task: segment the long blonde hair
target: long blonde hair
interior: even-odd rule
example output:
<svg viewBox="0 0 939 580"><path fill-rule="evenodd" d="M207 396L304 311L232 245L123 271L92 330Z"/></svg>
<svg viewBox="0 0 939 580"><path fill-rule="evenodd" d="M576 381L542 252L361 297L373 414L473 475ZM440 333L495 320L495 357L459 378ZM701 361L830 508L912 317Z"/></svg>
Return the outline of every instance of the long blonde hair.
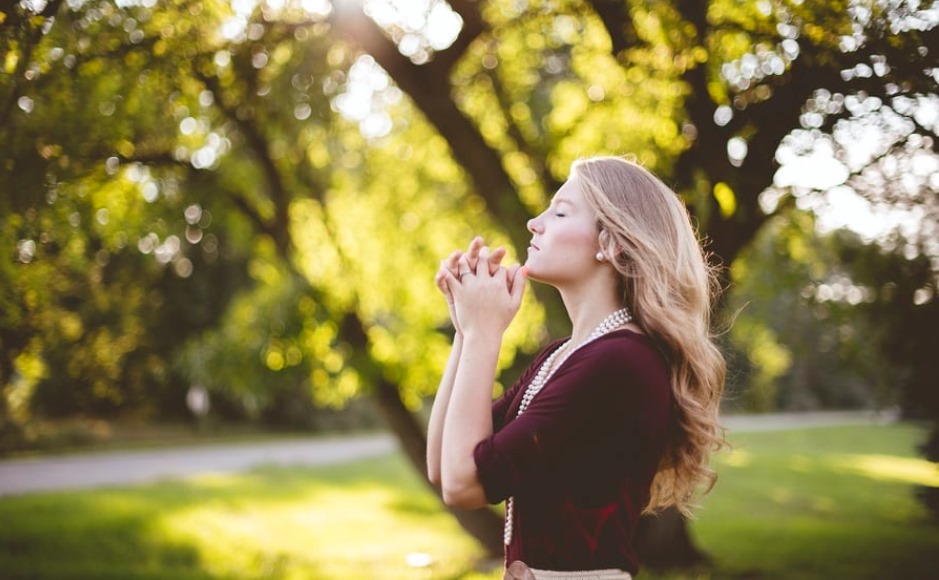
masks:
<svg viewBox="0 0 939 580"><path fill-rule="evenodd" d="M619 273L624 304L629 308L636 322L661 350L670 366L674 415L667 445L653 481L645 513L675 505L685 516L691 516L694 494L703 486L705 494L713 486L717 475L707 466L710 454L725 445L724 431L717 418L725 374L725 359L713 341L710 326L711 302L718 288L714 267L710 265L692 226L687 210L674 192L648 171L635 163L616 157L595 157L576 161L571 170L579 179L584 197L597 214L601 249Z"/></svg>

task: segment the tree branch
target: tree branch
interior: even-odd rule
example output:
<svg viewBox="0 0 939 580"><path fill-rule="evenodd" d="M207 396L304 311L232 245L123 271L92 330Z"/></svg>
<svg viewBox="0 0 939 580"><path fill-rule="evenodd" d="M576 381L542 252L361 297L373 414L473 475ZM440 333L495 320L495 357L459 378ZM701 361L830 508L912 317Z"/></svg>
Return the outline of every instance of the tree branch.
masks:
<svg viewBox="0 0 939 580"><path fill-rule="evenodd" d="M488 75L492 84L493 90L508 128L508 135L514 143L517 149L526 156L538 175L545 191L550 192L556 190L561 185L548 170L544 162L546 155L542 152L536 151L534 146L526 139L520 128L511 115L511 105L507 98L505 89L497 71L491 71Z"/></svg>
<svg viewBox="0 0 939 580"><path fill-rule="evenodd" d="M637 45L639 41L628 7L628 3L624 0L594 0L590 2L594 10L601 19L609 35L612 45L612 52L614 56L631 47Z"/></svg>
<svg viewBox="0 0 939 580"><path fill-rule="evenodd" d="M463 19L463 27L453 44L445 50L436 52L431 63L436 63L440 68L438 72L445 71L447 75L473 42L481 35L489 30L488 24L482 18L477 3L466 0L449 0L448 2L453 10Z"/></svg>
<svg viewBox="0 0 939 580"><path fill-rule="evenodd" d="M259 164L266 183L269 196L274 206L274 222L266 222L267 231L281 250L285 250L290 245L289 226L289 205L290 195L289 190L271 153L267 141L256 124L252 123L246 116L240 114L227 103L218 78L202 73L197 66L193 66L194 75L213 93L215 102L226 117L236 124L244 136L249 147Z"/></svg>
<svg viewBox="0 0 939 580"><path fill-rule="evenodd" d="M484 199L488 211L494 220L505 228L520 256L528 245L529 236L524 225L531 216L519 200L514 184L502 165L501 154L487 144L472 121L458 108L450 93L449 68L443 68L457 61L469 43L467 39L459 40L427 65L416 65L400 53L394 43L386 37L381 29L359 9L347 7L336 13L334 21L335 28L360 48L374 57L422 112L426 118L447 141L455 159L464 169L475 186L476 193ZM457 2L457 6L462 9L472 6L467 2Z"/></svg>

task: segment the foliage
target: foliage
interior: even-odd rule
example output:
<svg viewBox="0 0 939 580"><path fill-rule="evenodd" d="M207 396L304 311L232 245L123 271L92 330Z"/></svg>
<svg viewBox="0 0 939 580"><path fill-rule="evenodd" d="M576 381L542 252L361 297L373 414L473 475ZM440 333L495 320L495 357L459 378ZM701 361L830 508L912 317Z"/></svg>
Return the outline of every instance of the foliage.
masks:
<svg viewBox="0 0 939 580"><path fill-rule="evenodd" d="M881 342L884 330L879 319L871 315L872 303L879 303L880 297L872 279L851 275L855 268L842 262L841 253L847 239L860 246L856 236L845 230L823 236L816 231L815 219L810 213L796 211L776 219L767 226L735 263L732 269L733 289L726 309L735 314L730 333L733 345L745 351L745 359L750 365L733 374L728 405L751 411L800 410L823 408L885 408L899 403L895 385L902 385L908 366L888 356ZM907 326L902 332L918 341L925 338ZM869 245L864 251L874 256L881 253ZM877 276L882 283L896 278Z"/></svg>
<svg viewBox="0 0 939 580"><path fill-rule="evenodd" d="M370 373L368 364L347 365L354 349L339 325L351 311L367 327L369 355L402 387L402 396L413 409L429 391L446 346L437 329L446 319L445 309L426 308L438 296L429 281L440 257L476 233L487 220L467 199L458 168L438 152L447 146L415 118L382 143L366 143L354 125L335 120L329 101L343 87L348 52L326 40L324 23L285 13L253 24L233 40L218 37L222 20L233 16L222 5L180 3L159 11L138 6L86 3L65 13L34 48L36 82L8 86L20 105L4 135L13 145L5 173L27 181L11 183L20 194L8 209L13 225L22 220L21 211L45 220L40 228L10 230L7 244L20 248L11 276L25 279L26 263L41 279L43 266L61 271L42 251L53 236L74 230L78 239L102 229L106 252L126 251L150 272L150 279L122 266L121 293L112 286L101 293L122 307L137 333L155 329L146 313L157 299L157 280L172 284L172 275L212 283L212 267L198 258L200 246L213 261L238 267L246 253L254 254L247 280L243 275L221 294L242 293L219 330L191 340L175 367L188 378L219 389L253 393L254 407L274 398L275 391L306 386L319 404L339 405L369 385L357 373ZM129 338L123 348L111 348L118 339L105 323L83 312L57 312L45 304L34 308L60 324L94 325L99 338L75 330L63 334L108 354L100 364L74 350L65 353L82 379L94 376L95 387L48 376L50 396L31 399L43 411L60 391L96 399L118 386L143 390L140 380L114 374L126 366L120 352L138 351L164 371L173 367L173 350L195 332L165 310L158 319L175 325L174 348L157 351ZM295 345L279 345L286 326L306 325L289 307L297 296L306 295L300 315L319 309L308 336L295 335ZM512 361L515 344L535 345L530 322L510 336L504 362ZM11 319L9 335L25 343L4 350L14 357L37 331ZM76 115L60 104L79 101L81 94L99 104L92 116ZM36 370L54 352L48 335L36 339ZM238 336L245 318L271 324L254 335ZM103 409L64 398L62 408L97 413ZM35 288L45 300L57 300L66 292L49 285ZM275 243L275 255L247 238L260 234ZM248 372L231 360L255 361L260 355L264 368ZM394 276L389 264L407 265L413 275ZM114 405L135 408L140 403L113 395ZM294 374L288 372L297 358L313 363ZM303 276L306 282L292 280L278 259ZM50 143L41 147L42 159L36 160L33 139ZM83 223L70 205L82 199ZM216 354L207 371L203 353L208 349ZM413 118L406 104L399 104L401 118ZM96 269L112 269L120 263L111 259ZM527 320L538 321L538 311L530 306ZM166 307L193 308L183 299ZM7 398L26 401L32 397L11 393ZM82 227L63 227L66 216ZM268 303L278 316L257 309ZM121 121L101 124L99 115ZM496 243L500 234L482 229ZM140 255L154 253L157 264ZM202 232L210 222L215 233Z"/></svg>
<svg viewBox="0 0 939 580"><path fill-rule="evenodd" d="M935 387L935 378L939 372L939 362L935 355L939 346L935 330L939 320L939 300L935 299L939 285L928 254L922 251L901 255L878 246L864 244L854 236L843 235L838 240L838 250L841 263L852 272L853 279L874 297L864 305L863 313L871 322L870 335L875 342L874 349L879 352L898 370L892 378L903 385L900 402L907 415L913 418L939 420L939 395ZM900 245L904 240L898 235L892 242Z"/></svg>
<svg viewBox="0 0 939 580"><path fill-rule="evenodd" d="M10 216L4 242L17 262L13 269L4 269L4 332L6 364L17 375L7 399L30 401L40 411L55 416L76 413L107 415L121 408L175 414L179 408L167 363L179 337L213 324L225 306L226 284L239 278L237 261L217 261L217 236L205 233L198 223L187 227L179 199L161 205L162 212L148 215L138 182L153 183L128 170L107 179L101 174L79 184L62 183L49 192L49 207ZM189 238L206 236L209 242L200 248L171 232L188 228ZM199 268L201 276L189 277L192 269ZM15 345L19 342L26 345L18 354Z"/></svg>
<svg viewBox="0 0 939 580"><path fill-rule="evenodd" d="M781 2L746 5L715 1L703 13L681 3L635 4L619 13L600 3L568 2L522 7L508 2L488 1L477 18L469 7L455 2L467 39L451 50L462 58L449 63L445 47L429 51L408 69L384 51L361 57L342 10L263 3L249 11L220 2L175 2L159 6L97 2L70 4L21 5L4 14L4 64L11 74L4 86L4 178L14 193L3 206L15 225L29 213L47 229L19 230L5 242L31 249L69 211L66 190L92 192L82 224L95 224L90 215L111 217L113 235L131 251L152 233L166 252L165 240L202 239L192 224L151 227L182 206L210 209L239 253L255 252L244 236L261 235L273 240L278 256L308 279L314 299L334 322L353 315L365 331L373 370L402 385L402 395L412 407L429 391L444 343L435 329L444 319L425 307L432 292L423 281L439 257L480 229L519 247L510 215L494 204L494 192L470 191L453 159L472 170L451 132L453 114L464 114L498 157L523 206L535 211L575 157L585 152L635 151L639 159L674 180L722 256L729 261L766 218L753 200L772 180L772 167L748 156L715 161L709 139L761 141L763 132L781 138L815 127L803 109L805 71L830 71L869 57L898 114L915 117L916 107L901 111L900 98L927 94L934 82L917 76L895 57L923 40L916 26L927 13L906 4L869 10ZM454 110L438 117L406 77L421 74L431 79L449 66ZM858 63L851 75L819 77L833 103L850 97L851 81L872 95L872 82ZM5 367L9 378L15 353L26 352L29 332L19 327ZM515 344L530 350L542 335L527 330L514 337L504 363L510 362ZM832 106L819 113L826 128L855 112ZM388 277L382 264L409 264L414 277ZM768 384L781 367L778 355L760 362ZM882 45L885 22L904 32L890 44ZM337 336L333 350L359 346L351 336ZM189 271L185 251L172 254L173 265ZM402 102L391 80L399 82L415 103ZM766 118L763 110L789 110L788 118ZM116 378L97 372L101 393ZM141 310L144 301L130 294L127 310ZM117 341L114 330L88 342ZM758 166L761 187L749 185ZM379 276L401 289L372 283ZM244 289L265 282L240 282Z"/></svg>
<svg viewBox="0 0 939 580"><path fill-rule="evenodd" d="M6 194L0 200L5 219L3 275L2 373L5 401L15 401L13 422L23 424L31 410L50 415L82 413L107 416L120 410L167 416L184 412L179 377L170 370L171 357L182 338L216 322L238 280L241 259L225 245L227 233L212 228L212 213L199 205L199 191L180 193L185 176L180 170L120 161L136 154L148 159L172 134L162 119L171 115L173 102L153 97L173 91L172 71L141 58L142 54L160 55L160 42L139 43L144 31L166 34L168 25L159 14L151 20L143 7L127 7L127 13L108 3L88 3L79 10L63 10L53 24L59 2L51 2L44 13L16 27L25 5L9 16L2 33L7 65L18 71L4 81L3 178ZM86 98L94 107L81 107Z"/></svg>

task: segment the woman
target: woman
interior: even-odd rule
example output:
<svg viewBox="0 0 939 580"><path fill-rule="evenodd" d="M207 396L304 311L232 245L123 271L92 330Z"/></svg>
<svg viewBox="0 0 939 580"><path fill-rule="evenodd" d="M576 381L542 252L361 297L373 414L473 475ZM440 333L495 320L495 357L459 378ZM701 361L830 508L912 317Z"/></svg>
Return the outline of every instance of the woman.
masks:
<svg viewBox="0 0 939 580"><path fill-rule="evenodd" d="M716 477L707 467L708 455L724 443L717 415L725 369L723 357L710 339L709 322L713 276L682 204L672 191L642 167L616 157L600 157L575 162L569 180L558 190L547 210L527 224L532 237L525 266L501 267L504 250L489 251L477 237L465 253L457 251L442 263L435 282L447 298L456 333L431 416L428 432L428 474L449 505L471 509L506 500L506 578L630 578L639 571L634 539L640 515L673 505L689 516L694 493L703 484L709 489ZM549 344L510 390L493 404L491 396L502 335L518 310L527 277L558 288L573 326L570 338Z"/></svg>

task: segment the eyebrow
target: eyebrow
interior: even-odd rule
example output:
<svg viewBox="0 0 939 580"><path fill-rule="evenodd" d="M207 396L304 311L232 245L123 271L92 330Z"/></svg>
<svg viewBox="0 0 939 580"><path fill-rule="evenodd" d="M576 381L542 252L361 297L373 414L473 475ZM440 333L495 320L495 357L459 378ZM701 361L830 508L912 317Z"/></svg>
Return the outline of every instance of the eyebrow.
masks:
<svg viewBox="0 0 939 580"><path fill-rule="evenodd" d="M572 202L566 199L561 198L561 199L555 197L553 200L553 204L556 205L565 204L572 205Z"/></svg>

